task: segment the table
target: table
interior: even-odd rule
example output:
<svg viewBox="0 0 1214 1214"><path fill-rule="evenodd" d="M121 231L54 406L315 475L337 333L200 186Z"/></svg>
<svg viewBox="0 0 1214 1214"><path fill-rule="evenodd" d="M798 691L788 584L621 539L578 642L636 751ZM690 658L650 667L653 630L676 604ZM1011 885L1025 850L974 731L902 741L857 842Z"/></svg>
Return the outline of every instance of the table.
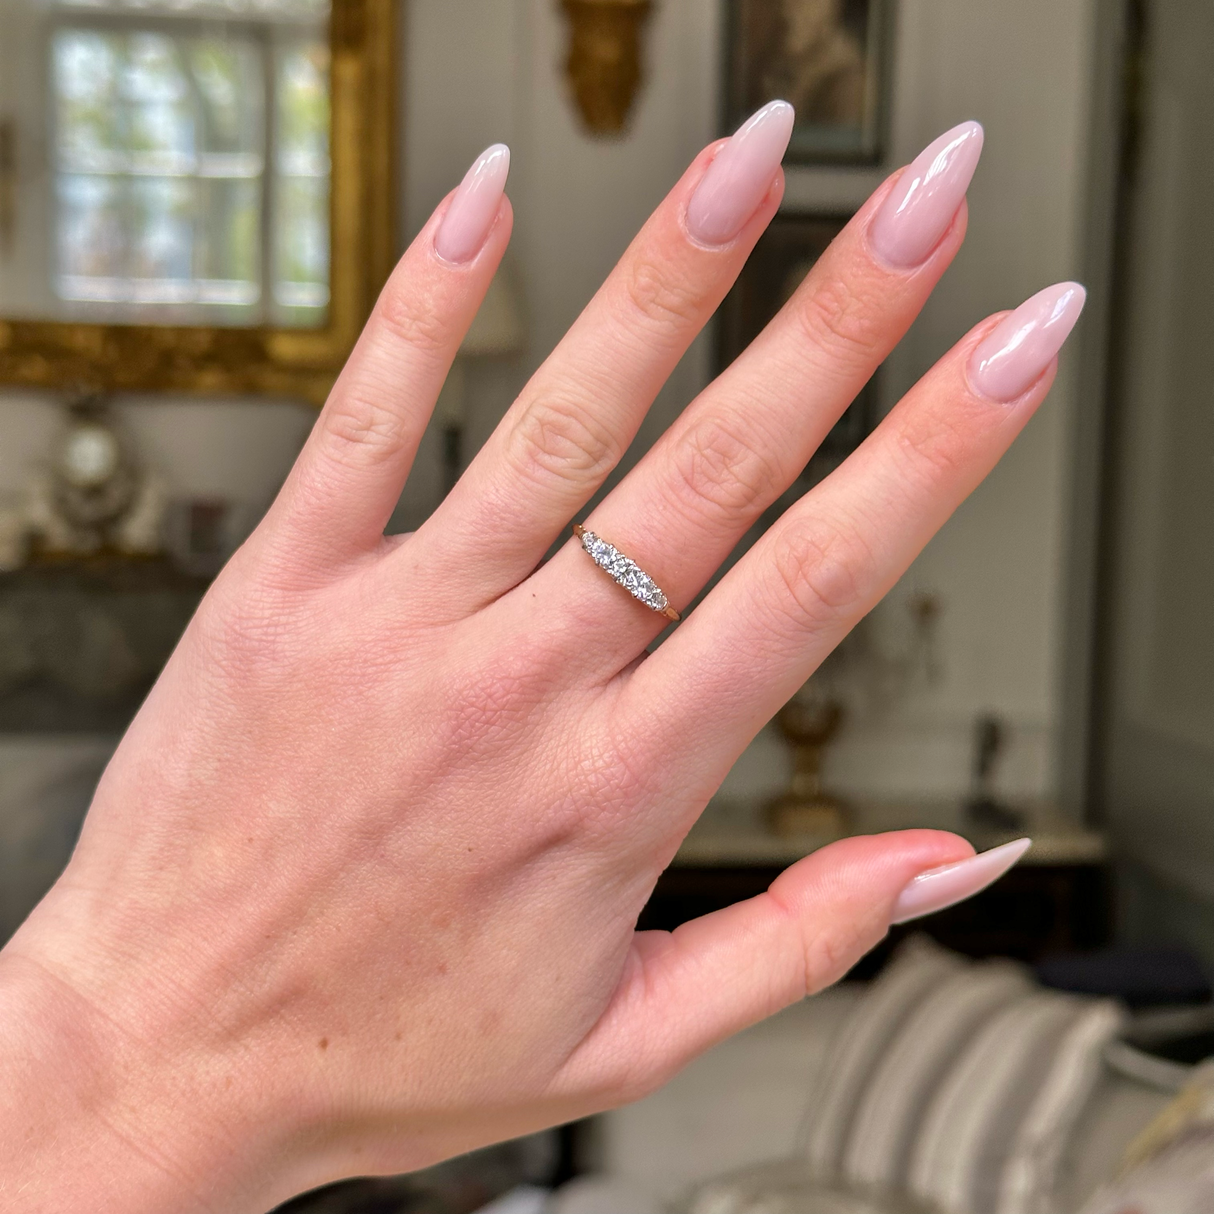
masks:
<svg viewBox="0 0 1214 1214"><path fill-rule="evenodd" d="M878 970L897 942L913 931L924 931L948 947L974 957L1005 955L1031 962L1050 955L1098 948L1111 936L1112 904L1107 842L1100 832L1065 820L1047 805L1030 807L1028 833L1035 844L1022 861L994 885L968 901L914 923L893 928L885 942L864 960L852 975L865 978ZM763 892L784 868L833 840L827 837L778 838L765 829L757 806L715 803L693 829L659 882L637 926L670 930L689 919ZM917 826L954 830L982 850L1017 836L976 830L966 822L959 804L899 802L855 806L848 833L866 833Z"/></svg>

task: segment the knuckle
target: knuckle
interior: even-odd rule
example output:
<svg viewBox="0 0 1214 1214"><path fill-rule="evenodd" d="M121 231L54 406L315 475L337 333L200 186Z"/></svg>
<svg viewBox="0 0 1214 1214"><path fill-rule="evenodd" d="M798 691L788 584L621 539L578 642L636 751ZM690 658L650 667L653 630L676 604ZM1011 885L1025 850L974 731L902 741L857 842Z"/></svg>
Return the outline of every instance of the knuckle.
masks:
<svg viewBox="0 0 1214 1214"><path fill-rule="evenodd" d="M743 435L721 417L712 417L694 424L676 443L672 457L674 490L699 514L707 512L733 520L759 511L779 495L786 477L777 458L764 450L761 443Z"/></svg>
<svg viewBox="0 0 1214 1214"><path fill-rule="evenodd" d="M329 456L344 465L364 466L377 463L394 455L406 441L406 423L400 412L390 406L371 399L361 391L356 390L344 394L327 407L324 424Z"/></svg>
<svg viewBox="0 0 1214 1214"><path fill-rule="evenodd" d="M830 351L867 361L879 347L883 339L882 310L877 304L845 281L826 278L814 284L794 306L810 343L825 345Z"/></svg>
<svg viewBox="0 0 1214 1214"><path fill-rule="evenodd" d="M628 753L607 745L587 744L574 761L570 777L578 809L577 816L586 839L609 843L614 842L620 826L643 797L649 782L631 759Z"/></svg>
<svg viewBox="0 0 1214 1214"><path fill-rule="evenodd" d="M855 942L859 933L849 922L832 929L801 923L801 941L804 993L811 995L832 980L832 976L840 971L855 950Z"/></svg>
<svg viewBox="0 0 1214 1214"><path fill-rule="evenodd" d="M868 912L850 915L830 924L802 922L802 947L804 959L804 987L806 995L812 995L839 979L867 952L879 942L887 929L874 913Z"/></svg>
<svg viewBox="0 0 1214 1214"><path fill-rule="evenodd" d="M795 961L798 968L795 984L800 995L812 995L841 976L880 939L881 929L874 915L864 913L821 917L808 915L805 906L796 901L791 902L784 897L778 880L767 892L784 916L789 929L790 945L795 946Z"/></svg>
<svg viewBox="0 0 1214 1214"><path fill-rule="evenodd" d="M625 294L630 310L639 316L649 330L678 333L699 322L700 303L695 291L685 282L681 281L671 267L646 258L639 258L625 277Z"/></svg>
<svg viewBox="0 0 1214 1214"><path fill-rule="evenodd" d="M558 480L597 481L618 464L622 453L614 435L583 405L557 397L550 396L532 402L524 409L512 430L506 448L508 456L524 475L537 480Z"/></svg>
<svg viewBox="0 0 1214 1214"><path fill-rule="evenodd" d="M425 354L445 352L452 346L453 335L450 323L436 310L404 289L394 289L390 287L382 296L377 306L377 318L387 335L395 341L412 347Z"/></svg>
<svg viewBox="0 0 1214 1214"><path fill-rule="evenodd" d="M228 682L239 686L254 685L281 678L293 668L295 659L294 641L298 628L298 621L289 605L291 597L260 581L243 582L237 595L222 577L204 600L193 625L199 643L213 670Z"/></svg>
<svg viewBox="0 0 1214 1214"><path fill-rule="evenodd" d="M538 710L552 689L553 669L531 645L499 650L472 673L463 674L440 698L442 713L436 718L444 743L444 752L487 757L520 744L533 728Z"/></svg>
<svg viewBox="0 0 1214 1214"><path fill-rule="evenodd" d="M845 532L816 520L810 520L785 528L775 541L773 564L784 609L794 615L800 625L815 629L857 612L864 599L867 572L873 563L872 554L856 534Z"/></svg>
<svg viewBox="0 0 1214 1214"><path fill-rule="evenodd" d="M580 744L569 758L568 778L582 835L586 839L614 849L620 847L620 826L630 819L638 806L653 801L660 793L660 774L655 769L650 746L626 722L610 717L583 731Z"/></svg>
<svg viewBox="0 0 1214 1214"><path fill-rule="evenodd" d="M916 481L925 481L931 484L954 479L964 467L966 455L965 437L956 424L951 424L936 413L925 411L911 411L898 430L897 445L904 471Z"/></svg>

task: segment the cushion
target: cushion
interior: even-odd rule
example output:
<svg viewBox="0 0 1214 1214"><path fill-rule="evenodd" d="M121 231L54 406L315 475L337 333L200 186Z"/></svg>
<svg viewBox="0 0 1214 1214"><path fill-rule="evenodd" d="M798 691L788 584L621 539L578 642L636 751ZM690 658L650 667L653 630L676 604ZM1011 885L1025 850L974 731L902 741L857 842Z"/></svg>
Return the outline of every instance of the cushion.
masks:
<svg viewBox="0 0 1214 1214"><path fill-rule="evenodd" d="M1013 1144L1031 1106L1051 1072L1059 1044L1084 1004L1076 997L1038 991L1019 998L986 1023L960 1055L924 1113L923 1126L913 1148L908 1177L910 1190L922 1200L949 1214L992 1214L997 1208L1001 1177Z"/></svg>
<svg viewBox="0 0 1214 1214"><path fill-rule="evenodd" d="M1055 1051L1053 1062L1018 1129L1000 1179L997 1214L1048 1214L1056 1208L1065 1214L1066 1206L1057 1204L1061 1163L1081 1113L1085 1109L1102 1073L1104 1049L1122 1028L1126 1016L1120 1006L1105 999L1082 1008L1066 1029Z"/></svg>
<svg viewBox="0 0 1214 1214"><path fill-rule="evenodd" d="M968 966L962 958L939 947L924 936L912 936L899 949L841 1030L837 1045L807 1114L804 1135L804 1156L814 1174L833 1176L841 1170L843 1151L856 1110L874 1072L903 1024L928 995L953 975Z"/></svg>
<svg viewBox="0 0 1214 1214"><path fill-rule="evenodd" d="M924 1110L961 1051L988 1018L1032 989L1027 971L1009 962L991 962L961 968L951 975L910 1014L876 1068L860 1102L847 1140L842 1171L849 1182L878 1190L905 1186L910 1153L922 1123Z"/></svg>

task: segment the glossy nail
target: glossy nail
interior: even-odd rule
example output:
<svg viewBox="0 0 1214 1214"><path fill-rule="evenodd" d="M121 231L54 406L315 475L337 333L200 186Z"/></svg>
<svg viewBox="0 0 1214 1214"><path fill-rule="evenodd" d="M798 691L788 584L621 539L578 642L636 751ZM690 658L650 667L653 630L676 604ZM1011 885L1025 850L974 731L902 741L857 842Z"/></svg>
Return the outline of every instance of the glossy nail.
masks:
<svg viewBox="0 0 1214 1214"><path fill-rule="evenodd" d="M870 245L880 259L897 268L912 268L926 260L950 225L965 195L981 154L984 136L983 128L976 121L967 121L947 131L927 146L903 172L873 220L869 232Z"/></svg>
<svg viewBox="0 0 1214 1214"><path fill-rule="evenodd" d="M737 235L768 192L791 137L794 119L793 107L784 101L773 101L752 115L721 148L703 176L688 205L686 216L687 229L693 239L708 245L726 244Z"/></svg>
<svg viewBox="0 0 1214 1214"><path fill-rule="evenodd" d="M479 252L495 219L509 170L510 152L508 146L498 143L487 148L470 167L451 200L434 240L435 251L446 261L458 264L469 261Z"/></svg>
<svg viewBox="0 0 1214 1214"><path fill-rule="evenodd" d="M961 861L925 871L913 879L901 892L894 906L891 923L901 923L930 914L968 898L994 882L1013 866L1031 846L1031 839L1024 838L994 848Z"/></svg>
<svg viewBox="0 0 1214 1214"><path fill-rule="evenodd" d="M1086 293L1079 283L1065 282L1047 288L1034 295L1001 321L972 354L968 366L969 380L975 391L995 401L1010 402L1022 395L1040 376L1061 348L1083 309Z"/></svg>

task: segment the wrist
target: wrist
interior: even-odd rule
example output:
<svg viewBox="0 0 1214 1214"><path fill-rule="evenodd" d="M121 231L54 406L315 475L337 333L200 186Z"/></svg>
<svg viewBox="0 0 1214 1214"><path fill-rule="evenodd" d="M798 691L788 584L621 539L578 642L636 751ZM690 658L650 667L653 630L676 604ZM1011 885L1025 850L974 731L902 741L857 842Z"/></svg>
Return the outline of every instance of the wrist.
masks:
<svg viewBox="0 0 1214 1214"><path fill-rule="evenodd" d="M190 1037L152 1015L138 1025L86 994L33 946L24 928L0 957L0 1209L19 1208L26 1214L62 1214L63 1210L86 1209L101 1214L191 1214L198 1209L266 1209L248 1178L273 1175L261 1149L263 1118L253 1117L229 1067L214 1057L193 1056L177 1044Z"/></svg>

